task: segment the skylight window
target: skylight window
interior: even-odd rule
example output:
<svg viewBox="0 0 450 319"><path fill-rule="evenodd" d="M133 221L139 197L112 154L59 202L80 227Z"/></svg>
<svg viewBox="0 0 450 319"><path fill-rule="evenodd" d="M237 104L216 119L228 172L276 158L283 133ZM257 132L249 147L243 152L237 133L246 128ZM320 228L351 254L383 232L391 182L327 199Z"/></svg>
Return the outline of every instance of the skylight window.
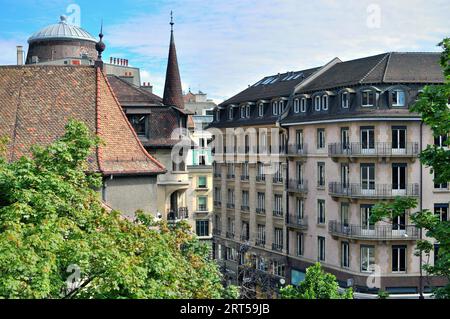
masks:
<svg viewBox="0 0 450 319"><path fill-rule="evenodd" d="M268 78L261 83L264 85L266 85L270 83L273 79L273 77L270 77Z"/></svg>
<svg viewBox="0 0 450 319"><path fill-rule="evenodd" d="M303 75L303 73L297 73L299 74L295 75L294 79L297 79Z"/></svg>

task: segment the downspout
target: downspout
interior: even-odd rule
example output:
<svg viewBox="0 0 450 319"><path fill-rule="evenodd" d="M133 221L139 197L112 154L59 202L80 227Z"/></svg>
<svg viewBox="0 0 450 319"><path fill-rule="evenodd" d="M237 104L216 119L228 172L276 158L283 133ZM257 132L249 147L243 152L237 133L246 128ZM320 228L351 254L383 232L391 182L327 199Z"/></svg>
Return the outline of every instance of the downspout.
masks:
<svg viewBox="0 0 450 319"><path fill-rule="evenodd" d="M423 259L423 255L421 251L419 258L420 266L419 288L419 299L424 299L423 290L423 271L422 267ZM423 209L423 165L421 161L420 162L420 214L422 213ZM423 147L423 121L421 121L420 130L420 150L422 153ZM421 226L419 230L419 235L421 241L423 238L423 229Z"/></svg>

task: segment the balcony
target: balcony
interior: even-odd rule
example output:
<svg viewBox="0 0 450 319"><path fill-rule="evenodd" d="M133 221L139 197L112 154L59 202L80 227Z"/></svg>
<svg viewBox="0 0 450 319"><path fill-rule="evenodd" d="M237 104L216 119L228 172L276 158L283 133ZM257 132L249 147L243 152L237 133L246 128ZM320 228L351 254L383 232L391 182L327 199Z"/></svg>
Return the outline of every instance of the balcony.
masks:
<svg viewBox="0 0 450 319"><path fill-rule="evenodd" d="M284 218L284 215L282 211L273 211L273 216L276 218Z"/></svg>
<svg viewBox="0 0 450 319"><path fill-rule="evenodd" d="M336 221L330 221L329 226L329 231L333 236L351 239L372 240L402 240L406 241L417 240L419 239L419 229L413 225L407 225L399 228L403 228L404 229L394 230L392 225L379 225L370 226L369 228L358 225L345 225Z"/></svg>
<svg viewBox="0 0 450 319"><path fill-rule="evenodd" d="M265 247L266 242L265 239L256 239L256 243L255 241L256 246L261 247Z"/></svg>
<svg viewBox="0 0 450 319"><path fill-rule="evenodd" d="M272 249L273 251L282 252L283 250L283 245L281 244L273 243L272 245Z"/></svg>
<svg viewBox="0 0 450 319"><path fill-rule="evenodd" d="M330 196L334 197L355 198L392 199L398 197L419 197L419 184L410 184L401 189L394 189L391 184L375 184L371 185L355 184L346 184L333 182L329 184L329 192Z"/></svg>
<svg viewBox="0 0 450 319"><path fill-rule="evenodd" d="M227 206L228 209L234 209L235 208L235 204L233 203L228 203Z"/></svg>
<svg viewBox="0 0 450 319"><path fill-rule="evenodd" d="M244 206L241 206L241 211L244 213L249 213L250 211L250 207L246 205L242 205Z"/></svg>
<svg viewBox="0 0 450 319"><path fill-rule="evenodd" d="M302 180L293 179L289 180L288 189L289 192L303 194L307 194L308 192L308 184L306 180Z"/></svg>
<svg viewBox="0 0 450 319"><path fill-rule="evenodd" d="M266 179L265 175L257 175L256 178L256 182L265 182L266 180Z"/></svg>
<svg viewBox="0 0 450 319"><path fill-rule="evenodd" d="M329 156L333 158L346 157L416 157L420 154L419 143L406 143L405 148L393 148L391 143L376 143L370 148L360 143L350 143L346 145L339 143L335 143L333 144L329 144Z"/></svg>
<svg viewBox="0 0 450 319"><path fill-rule="evenodd" d="M221 229L213 229L213 235L217 236L221 236L222 232Z"/></svg>
<svg viewBox="0 0 450 319"><path fill-rule="evenodd" d="M276 184L283 184L284 179L283 178L282 176L274 176L273 179L273 183Z"/></svg>
<svg viewBox="0 0 450 319"><path fill-rule="evenodd" d="M307 217L300 218L302 217L295 215L289 215L289 219L287 225L288 227L300 230L307 230L308 228L308 222Z"/></svg>
<svg viewBox="0 0 450 319"><path fill-rule="evenodd" d="M243 242L247 242L251 239L250 238L249 234L243 234L245 235L241 235L240 240Z"/></svg>
<svg viewBox="0 0 450 319"><path fill-rule="evenodd" d="M288 155L290 156L299 157L303 157L307 156L307 145L305 144L301 145L293 144L289 144L288 147Z"/></svg>
<svg viewBox="0 0 450 319"><path fill-rule="evenodd" d="M222 174L220 173L214 173L214 178L218 179L222 177Z"/></svg>
<svg viewBox="0 0 450 319"><path fill-rule="evenodd" d="M244 182L248 182L249 180L249 176L247 175L241 175L240 180Z"/></svg>
<svg viewBox="0 0 450 319"><path fill-rule="evenodd" d="M258 215L265 216L266 214L266 210L263 208L256 208L256 214Z"/></svg>
<svg viewBox="0 0 450 319"><path fill-rule="evenodd" d="M230 231L226 232L226 238L230 239L234 239L235 235L234 232L228 232Z"/></svg>
<svg viewBox="0 0 450 319"><path fill-rule="evenodd" d="M214 206L217 207L221 207L222 206L222 202L220 201L214 201Z"/></svg>
<svg viewBox="0 0 450 319"><path fill-rule="evenodd" d="M235 178L235 175L233 174L227 174L227 179L232 180L236 179Z"/></svg>
<svg viewBox="0 0 450 319"><path fill-rule="evenodd" d="M189 219L188 207L182 207L177 210L175 210L171 209L167 211L167 219L169 222L173 222L185 220Z"/></svg>

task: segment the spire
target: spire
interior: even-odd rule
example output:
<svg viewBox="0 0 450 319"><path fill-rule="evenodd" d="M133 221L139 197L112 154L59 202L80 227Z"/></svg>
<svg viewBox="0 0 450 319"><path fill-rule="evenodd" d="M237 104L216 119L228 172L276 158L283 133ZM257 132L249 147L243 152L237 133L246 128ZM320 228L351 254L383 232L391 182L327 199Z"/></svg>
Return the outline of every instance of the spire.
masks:
<svg viewBox="0 0 450 319"><path fill-rule="evenodd" d="M184 110L184 104L180 74L178 65L176 49L173 32L173 28L174 24L173 19L173 12L171 12L171 18L170 22L171 28L171 32L169 52L167 69L166 74L166 79L163 98L163 102L165 105L177 107Z"/></svg>
<svg viewBox="0 0 450 319"><path fill-rule="evenodd" d="M105 51L106 47L106 46L102 40L104 36L103 33L103 19L101 23L101 28L99 36L100 40L98 41L96 45L96 49L98 53L98 57L96 63L95 61L95 66L98 67L103 68L102 53Z"/></svg>

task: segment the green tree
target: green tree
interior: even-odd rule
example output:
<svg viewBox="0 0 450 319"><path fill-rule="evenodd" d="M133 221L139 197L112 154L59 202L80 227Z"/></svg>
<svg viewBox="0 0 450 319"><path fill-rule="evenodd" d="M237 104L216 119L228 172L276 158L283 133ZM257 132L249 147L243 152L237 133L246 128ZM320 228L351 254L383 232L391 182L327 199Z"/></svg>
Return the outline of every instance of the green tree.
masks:
<svg viewBox="0 0 450 319"><path fill-rule="evenodd" d="M281 299L353 299L353 292L351 288L346 290L342 295L339 291L339 286L334 275L323 271L320 263L317 263L313 266L309 267L306 271L305 279L298 287L288 286L280 290Z"/></svg>
<svg viewBox="0 0 450 319"><path fill-rule="evenodd" d="M450 95L450 38L445 38L440 45L443 49L441 57L441 64L445 78L444 85L431 85L424 88L417 103L410 110L418 113L422 116L422 121L432 129L434 136L448 135L450 131L450 110L448 106ZM428 274L445 277L450 282L450 221L442 221L429 210L425 210L412 214L411 218L418 228L426 229L426 237L435 239L439 244L439 255L436 263L432 265L428 262L421 266ZM421 163L431 169L431 173L435 173L435 183L450 183L450 150L433 145L429 145L420 155ZM380 203L374 207L372 217L373 223L385 219L393 219L403 214L407 211L417 209L418 203L415 198L396 198L393 202ZM430 260L430 254L434 247L432 242L428 240L418 240L416 256L426 255L426 260ZM435 290L434 293L436 298L450 298L450 283L446 286Z"/></svg>
<svg viewBox="0 0 450 319"><path fill-rule="evenodd" d="M201 298L212 298L233 297L232 288L228 290L223 288L217 265L210 260L208 248L197 240L187 224L182 223L173 227L162 222L157 224L148 215L138 212L135 221L129 221L116 211L110 212L103 207L96 190L101 186L101 176L87 173L87 159L99 142L82 123L72 121L67 125L65 136L47 147L33 147L31 158L25 157L9 164L5 159L0 159L0 298ZM68 290L68 282L73 283Z"/></svg>

